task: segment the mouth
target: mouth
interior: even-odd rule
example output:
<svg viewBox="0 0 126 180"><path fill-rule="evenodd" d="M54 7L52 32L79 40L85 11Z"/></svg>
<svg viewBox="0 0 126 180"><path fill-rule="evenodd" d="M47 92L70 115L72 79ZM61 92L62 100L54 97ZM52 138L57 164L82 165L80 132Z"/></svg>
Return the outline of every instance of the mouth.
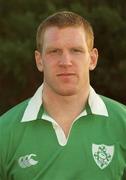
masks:
<svg viewBox="0 0 126 180"><path fill-rule="evenodd" d="M66 77L75 76L75 73L60 73L58 74L57 75L57 76L62 77Z"/></svg>
<svg viewBox="0 0 126 180"><path fill-rule="evenodd" d="M64 82L66 83L70 83L74 81L75 81L76 77L77 78L75 73L61 73L57 74L58 79L59 79Z"/></svg>

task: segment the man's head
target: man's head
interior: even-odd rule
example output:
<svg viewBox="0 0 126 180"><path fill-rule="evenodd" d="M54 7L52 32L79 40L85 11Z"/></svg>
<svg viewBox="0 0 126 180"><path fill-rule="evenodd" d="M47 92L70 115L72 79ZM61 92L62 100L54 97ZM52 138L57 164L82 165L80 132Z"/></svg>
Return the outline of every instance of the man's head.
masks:
<svg viewBox="0 0 126 180"><path fill-rule="evenodd" d="M64 28L69 27L81 27L83 28L86 35L87 46L88 46L89 51L92 50L94 43L94 36L92 28L89 22L86 20L81 16L73 12L66 11L62 11L54 14L45 19L39 26L37 31L36 42L37 46L37 50L40 52L42 52L43 46L43 39L45 31L49 28L52 27Z"/></svg>
<svg viewBox="0 0 126 180"><path fill-rule="evenodd" d="M78 15L72 12L59 12L51 16L50 16L39 26L37 34L37 49L35 52L35 57L38 70L44 74L44 85L45 89L51 92L64 96L77 94L84 91L84 89L89 89L89 84L90 80L89 75L89 71L94 69L96 67L98 55L97 49L93 47L93 42L94 38L92 29L89 23L85 19Z"/></svg>

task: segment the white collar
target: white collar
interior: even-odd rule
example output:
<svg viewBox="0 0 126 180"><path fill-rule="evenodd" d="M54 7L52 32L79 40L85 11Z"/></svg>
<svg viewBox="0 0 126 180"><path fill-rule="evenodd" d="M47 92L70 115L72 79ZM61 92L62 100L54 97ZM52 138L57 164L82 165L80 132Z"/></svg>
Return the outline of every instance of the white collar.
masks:
<svg viewBox="0 0 126 180"><path fill-rule="evenodd" d="M21 122L25 122L32 121L37 119L37 116L39 112L40 108L42 104L42 97L43 83L37 90L34 95L29 101L29 102L26 108L22 118L21 121ZM92 114L100 115L105 116L109 117L108 116L108 112L106 106L101 97L97 94L96 93L92 87L90 87L90 91L88 100L88 104L89 104ZM88 114L84 112L86 111L82 112L84 116Z"/></svg>

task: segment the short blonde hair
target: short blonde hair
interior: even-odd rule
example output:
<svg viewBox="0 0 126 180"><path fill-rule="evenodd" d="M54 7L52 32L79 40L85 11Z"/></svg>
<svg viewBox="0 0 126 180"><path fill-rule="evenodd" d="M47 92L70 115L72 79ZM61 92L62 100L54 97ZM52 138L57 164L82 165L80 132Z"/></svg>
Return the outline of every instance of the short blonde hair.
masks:
<svg viewBox="0 0 126 180"><path fill-rule="evenodd" d="M40 24L37 30L36 41L37 50L41 52L42 52L43 42L43 40L44 34L47 28L55 26L60 28L71 27L78 27L82 26L84 29L86 36L87 45L90 51L93 48L94 44L94 35L92 27L90 23L85 19L81 16L73 12L67 11L61 11L56 13L55 13L48 17L42 22Z"/></svg>

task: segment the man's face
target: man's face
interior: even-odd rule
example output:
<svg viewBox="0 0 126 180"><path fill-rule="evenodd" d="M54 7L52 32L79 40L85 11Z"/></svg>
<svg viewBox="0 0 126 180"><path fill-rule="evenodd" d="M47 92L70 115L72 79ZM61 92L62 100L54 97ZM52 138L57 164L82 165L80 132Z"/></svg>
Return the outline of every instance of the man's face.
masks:
<svg viewBox="0 0 126 180"><path fill-rule="evenodd" d="M43 40L43 49L41 53L40 54L37 50L36 53L36 61L38 69L44 73L44 84L45 88L46 88L54 93L64 96L70 96L78 93L84 91L86 87L87 89L89 86L89 70L93 70L95 68L97 61L97 51L98 50L94 49L91 51L89 51L86 40L84 29L81 27L70 27L62 28L54 27L50 27L46 29Z"/></svg>

